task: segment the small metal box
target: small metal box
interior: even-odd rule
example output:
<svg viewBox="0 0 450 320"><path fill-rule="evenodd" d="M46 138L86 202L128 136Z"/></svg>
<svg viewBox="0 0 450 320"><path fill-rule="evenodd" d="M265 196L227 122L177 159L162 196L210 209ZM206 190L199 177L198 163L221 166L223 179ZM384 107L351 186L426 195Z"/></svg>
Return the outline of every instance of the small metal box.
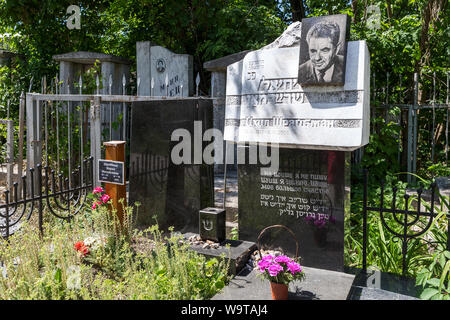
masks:
<svg viewBox="0 0 450 320"><path fill-rule="evenodd" d="M225 238L226 235L225 230L225 209L215 208L209 207L199 211L199 234L202 240L211 240L217 242L222 242Z"/></svg>

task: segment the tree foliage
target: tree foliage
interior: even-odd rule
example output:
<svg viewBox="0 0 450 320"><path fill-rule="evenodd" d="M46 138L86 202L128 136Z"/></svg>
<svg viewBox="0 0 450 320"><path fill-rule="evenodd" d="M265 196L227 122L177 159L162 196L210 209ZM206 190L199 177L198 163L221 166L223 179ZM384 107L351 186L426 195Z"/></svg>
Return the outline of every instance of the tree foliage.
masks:
<svg viewBox="0 0 450 320"><path fill-rule="evenodd" d="M203 63L207 61L245 50L256 49L275 40L290 23L307 17L346 13L352 18L350 40L366 39L371 57L372 89L382 93L371 103L374 107L383 102L413 103L414 72L420 76L419 102L428 103L433 90L432 75L436 73L437 103L445 103L447 74L449 70L450 38L448 0L351 0L249 0L111 0L84 0L78 1L60 0L0 0L0 35L22 58L17 68L12 93L10 81L6 91L0 88L0 105L5 106L5 97L20 96L19 90L27 89L31 78L35 78L33 90L40 90L39 80L42 76L53 77L57 74L58 64L52 59L52 55L75 51L89 51L109 53L136 60L136 41L150 41L176 52L194 55L194 73L199 72L202 80L200 89L202 94L209 94L209 73L203 70ZM74 4L81 7L81 30L70 30L65 26L69 15L66 11L67 7ZM444 150L438 146L446 137L441 127L437 132L436 140L441 156ZM370 6L379 8L379 17L374 16ZM376 27L371 27L370 22L375 18L380 24ZM428 125L423 125L418 132L429 132ZM389 98L386 93L382 87L389 87ZM0 109L0 116L4 111L4 106ZM17 102L11 108L17 108ZM7 82L3 80L3 88Z"/></svg>

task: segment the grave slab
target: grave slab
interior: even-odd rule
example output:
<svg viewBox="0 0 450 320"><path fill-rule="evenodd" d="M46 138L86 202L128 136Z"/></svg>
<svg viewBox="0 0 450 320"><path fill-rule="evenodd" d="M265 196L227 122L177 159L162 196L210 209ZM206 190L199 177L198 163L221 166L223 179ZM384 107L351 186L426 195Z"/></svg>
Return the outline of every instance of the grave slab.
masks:
<svg viewBox="0 0 450 320"><path fill-rule="evenodd" d="M282 37L270 45L255 51L248 52L243 59L228 66L227 75L226 104L224 138L235 143L278 143L281 147L294 148L353 151L367 144L369 140L369 74L369 54L366 41L349 41L347 45L345 84L341 86L303 86L298 83L298 71L300 42L297 35L302 28L295 28L291 25Z"/></svg>
<svg viewBox="0 0 450 320"><path fill-rule="evenodd" d="M227 259L230 258L230 274L235 275L241 271L245 266L251 253L256 249L256 244L253 242L238 240L234 240L226 239L220 243L219 248L203 248L202 244L196 245L192 244L191 248L198 253L206 256L207 257L211 257L218 258L224 254ZM184 239L188 239L192 236L194 236L197 234L191 232L183 234Z"/></svg>
<svg viewBox="0 0 450 320"><path fill-rule="evenodd" d="M140 81L138 94L144 96L183 96L187 97L194 94L193 67L193 56L186 54L177 54L161 46L155 45L148 41L141 41L136 43L137 75Z"/></svg>

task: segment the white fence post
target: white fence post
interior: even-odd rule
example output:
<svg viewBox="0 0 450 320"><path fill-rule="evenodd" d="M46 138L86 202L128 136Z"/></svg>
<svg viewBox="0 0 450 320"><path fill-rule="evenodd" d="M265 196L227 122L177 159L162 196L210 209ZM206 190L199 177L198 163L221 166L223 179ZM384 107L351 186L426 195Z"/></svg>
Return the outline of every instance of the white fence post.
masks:
<svg viewBox="0 0 450 320"><path fill-rule="evenodd" d="M18 174L19 190L21 190L21 192L18 196L20 199L20 196L24 187L22 184L22 179L21 179L23 171L23 156L24 138L25 104L25 96L24 92L22 92L20 97L19 112L19 130L18 153L18 168L17 172Z"/></svg>
<svg viewBox="0 0 450 320"><path fill-rule="evenodd" d="M39 164L41 164L42 158L42 136L41 132L42 126L42 107L40 102L36 100L36 107L34 101L34 94L28 93L26 96L26 115L27 137L27 173L30 168L35 168ZM37 192L37 179L35 179L35 189ZM31 190L31 185L29 185L29 190Z"/></svg>
<svg viewBox="0 0 450 320"><path fill-rule="evenodd" d="M97 171L98 161L101 157L101 99L99 96L95 96L91 102L90 109L90 121L91 155L93 158L93 168L94 178L93 176L94 187L100 186L100 182L99 184L97 175L98 177Z"/></svg>
<svg viewBox="0 0 450 320"><path fill-rule="evenodd" d="M8 160L7 167L7 175L8 191L9 189L12 196L13 179L14 157L14 121L12 120L7 120L7 156Z"/></svg>

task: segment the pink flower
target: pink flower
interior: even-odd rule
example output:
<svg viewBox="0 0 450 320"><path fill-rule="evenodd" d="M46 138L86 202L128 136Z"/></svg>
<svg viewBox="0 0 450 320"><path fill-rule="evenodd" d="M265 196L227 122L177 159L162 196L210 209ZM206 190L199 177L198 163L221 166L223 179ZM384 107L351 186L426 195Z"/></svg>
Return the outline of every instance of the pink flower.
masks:
<svg viewBox="0 0 450 320"><path fill-rule="evenodd" d="M273 263L268 269L269 274L272 276L277 276L279 272L283 271L283 267L276 263Z"/></svg>
<svg viewBox="0 0 450 320"><path fill-rule="evenodd" d="M278 263L288 263L292 260L288 257L283 255L279 256L278 256L274 258L274 261Z"/></svg>
<svg viewBox="0 0 450 320"><path fill-rule="evenodd" d="M275 258L271 255L266 255L262 257L262 261L271 261Z"/></svg>
<svg viewBox="0 0 450 320"><path fill-rule="evenodd" d="M101 197L101 201L104 203L107 203L111 198L109 195L105 194Z"/></svg>
<svg viewBox="0 0 450 320"><path fill-rule="evenodd" d="M300 264L297 263L293 261L292 261L288 263L287 266L288 269L292 274L293 275L298 272L301 272L302 270Z"/></svg>
<svg viewBox="0 0 450 320"><path fill-rule="evenodd" d="M269 267L271 263L270 261L265 261L263 260L258 262L258 266L260 271L263 272Z"/></svg>
<svg viewBox="0 0 450 320"><path fill-rule="evenodd" d="M99 202L95 202L92 206L91 208L94 210L95 210L97 206L102 204L102 203L98 201Z"/></svg>
<svg viewBox="0 0 450 320"><path fill-rule="evenodd" d="M100 187L96 187L93 192L93 194L99 193L103 193L105 191Z"/></svg>

